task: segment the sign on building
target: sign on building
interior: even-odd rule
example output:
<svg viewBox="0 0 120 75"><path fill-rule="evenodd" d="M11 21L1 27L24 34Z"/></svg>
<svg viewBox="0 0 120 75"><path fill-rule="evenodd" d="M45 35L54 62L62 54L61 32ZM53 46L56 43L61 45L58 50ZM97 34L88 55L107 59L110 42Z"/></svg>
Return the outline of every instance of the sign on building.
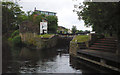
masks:
<svg viewBox="0 0 120 75"><path fill-rule="evenodd" d="M47 33L47 22L40 22L40 34L44 34Z"/></svg>

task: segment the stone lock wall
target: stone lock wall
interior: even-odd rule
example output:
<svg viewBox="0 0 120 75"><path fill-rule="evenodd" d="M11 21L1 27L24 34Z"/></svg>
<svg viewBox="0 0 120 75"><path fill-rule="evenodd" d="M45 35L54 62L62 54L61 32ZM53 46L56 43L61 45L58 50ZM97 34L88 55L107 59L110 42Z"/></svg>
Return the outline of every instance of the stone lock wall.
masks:
<svg viewBox="0 0 120 75"><path fill-rule="evenodd" d="M37 34L35 33L20 33L19 35L21 36L21 40L24 42L36 37L37 37Z"/></svg>
<svg viewBox="0 0 120 75"><path fill-rule="evenodd" d="M55 47L57 44L57 36L55 36L45 39L43 38L42 40L40 37L39 38L37 34L33 33L20 33L21 39L24 43L28 44L32 44L37 47L36 48L36 49L40 49L49 48Z"/></svg>
<svg viewBox="0 0 120 75"><path fill-rule="evenodd" d="M70 55L76 56L77 55L77 51L79 47L77 43L78 42L74 42L70 41L70 46L69 51Z"/></svg>
<svg viewBox="0 0 120 75"><path fill-rule="evenodd" d="M55 36L52 37L47 39L48 40L44 40L43 39L44 43L45 48L51 48L56 46L57 44L58 38L59 37L55 35Z"/></svg>
<svg viewBox="0 0 120 75"><path fill-rule="evenodd" d="M90 35L90 40L89 40L85 42L72 42L71 40L70 44L70 48L69 51L70 55L75 55L76 57L77 53L77 50L83 49L81 50L86 49L87 49L95 42L100 38L104 38L104 36L103 35L91 34Z"/></svg>

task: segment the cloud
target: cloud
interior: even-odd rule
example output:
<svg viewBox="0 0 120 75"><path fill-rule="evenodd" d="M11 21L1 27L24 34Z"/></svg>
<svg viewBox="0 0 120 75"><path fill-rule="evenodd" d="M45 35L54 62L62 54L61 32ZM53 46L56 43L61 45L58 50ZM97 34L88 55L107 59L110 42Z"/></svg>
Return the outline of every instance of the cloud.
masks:
<svg viewBox="0 0 120 75"><path fill-rule="evenodd" d="M74 3L76 3L72 0L22 0L18 2L20 3L19 4L24 8L21 10L27 11L31 10L33 11L36 6L37 10L49 11L56 12L58 17L58 24L59 26L63 26L67 28L71 29L73 25L76 25L77 29L82 30L87 30L85 29L90 30L92 29L90 28L88 28L84 27L84 23L83 21L79 21L78 18L77 14L73 12L74 7ZM83 1L84 0L79 0L79 1L78 3Z"/></svg>

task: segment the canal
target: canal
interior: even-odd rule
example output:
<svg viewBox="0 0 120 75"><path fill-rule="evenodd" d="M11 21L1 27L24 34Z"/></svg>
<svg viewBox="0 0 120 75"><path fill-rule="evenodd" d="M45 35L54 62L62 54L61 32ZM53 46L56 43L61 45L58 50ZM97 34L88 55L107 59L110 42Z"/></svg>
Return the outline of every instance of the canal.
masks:
<svg viewBox="0 0 120 75"><path fill-rule="evenodd" d="M4 67L7 67L4 69L6 73L81 73L81 71L79 70L75 70L77 69L72 68L69 62L69 56L67 48L55 48L40 50L36 50L32 49L31 51L30 49L23 47L25 48L18 49L20 48L15 48L11 49L11 51L8 56L7 59L6 58L2 58L7 60L7 61L2 60L7 63L5 65L3 62ZM8 53L7 51L6 53Z"/></svg>
<svg viewBox="0 0 120 75"><path fill-rule="evenodd" d="M68 47L60 47L48 49L40 50L30 49L25 47L21 48L16 48L18 47L14 48L13 48L5 50L5 55L3 52L3 73L68 73L81 74L85 75L82 73L98 73L100 72L96 70L91 68L92 67L88 67L81 63L77 63L74 59L73 60L69 54L69 50Z"/></svg>

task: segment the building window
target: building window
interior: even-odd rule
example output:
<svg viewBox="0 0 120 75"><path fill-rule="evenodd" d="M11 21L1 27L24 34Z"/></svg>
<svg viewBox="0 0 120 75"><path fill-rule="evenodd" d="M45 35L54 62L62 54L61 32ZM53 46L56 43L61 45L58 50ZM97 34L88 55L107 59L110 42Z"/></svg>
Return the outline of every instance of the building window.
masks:
<svg viewBox="0 0 120 75"><path fill-rule="evenodd" d="M45 12L41 11L41 14L45 14Z"/></svg>
<svg viewBox="0 0 120 75"><path fill-rule="evenodd" d="M49 13L49 15L54 15L54 13Z"/></svg>
<svg viewBox="0 0 120 75"><path fill-rule="evenodd" d="M45 12L45 15L48 15L48 12Z"/></svg>

